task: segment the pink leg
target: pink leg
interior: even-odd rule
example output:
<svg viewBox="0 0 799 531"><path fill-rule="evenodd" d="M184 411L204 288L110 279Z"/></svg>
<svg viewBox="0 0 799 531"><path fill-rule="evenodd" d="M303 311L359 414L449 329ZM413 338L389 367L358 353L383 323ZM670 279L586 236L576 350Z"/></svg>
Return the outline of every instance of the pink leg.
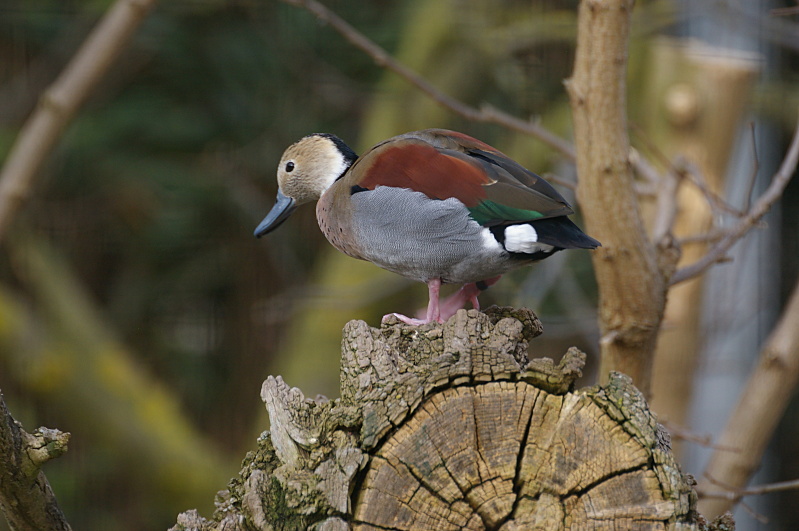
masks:
<svg viewBox="0 0 799 531"><path fill-rule="evenodd" d="M427 283L429 294L429 302L425 319L417 319L408 317L398 313L394 313L385 315L382 320L384 321L390 316L395 316L402 321L411 325L416 326L435 321L440 323L444 322L440 316L439 297L441 282L439 277L434 279L430 279Z"/></svg>
<svg viewBox="0 0 799 531"><path fill-rule="evenodd" d="M440 313L443 320L447 320L459 310L464 307L467 302L471 302L473 307L479 310L479 303L477 299L480 290L475 283L470 283L464 285L457 291L440 303Z"/></svg>
<svg viewBox="0 0 799 531"><path fill-rule="evenodd" d="M441 283L440 277L435 279L432 279L427 282L429 294L429 303L426 318L426 322L436 321L437 322L443 322L440 315L439 298Z"/></svg>
<svg viewBox="0 0 799 531"><path fill-rule="evenodd" d="M480 305L477 296L483 291L498 281L502 276L498 276L475 283L465 284L462 288L442 302L440 306L441 310L441 318L446 321L460 309L464 307L466 302L470 302L475 309L480 310Z"/></svg>

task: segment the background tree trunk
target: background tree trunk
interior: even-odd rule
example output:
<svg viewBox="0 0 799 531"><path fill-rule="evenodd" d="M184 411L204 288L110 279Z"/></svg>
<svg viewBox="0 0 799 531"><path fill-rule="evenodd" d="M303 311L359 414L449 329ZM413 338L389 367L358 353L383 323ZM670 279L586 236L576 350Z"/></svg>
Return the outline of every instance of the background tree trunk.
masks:
<svg viewBox="0 0 799 531"><path fill-rule="evenodd" d="M446 323L412 327L394 321L376 330L357 320L346 325L342 347L341 400L309 399L279 378L268 377L261 392L271 419L271 431L261 435L258 450L249 453L239 476L218 497L216 514L208 521L193 511L182 514L173 530L262 529L586 529L699 529L691 478L682 475L670 452L669 436L648 411L645 401L627 377L615 372L606 385L573 391L586 356L571 348L557 365L547 358L528 360L528 342L542 332L540 323L531 311L494 307L484 313L462 310Z"/></svg>
<svg viewBox="0 0 799 531"><path fill-rule="evenodd" d="M647 237L633 184L626 110L626 74L630 21L633 4L631 0L598 1L584 0L579 7L577 48L573 76L565 82L572 105L579 180L578 196L588 231L603 244L592 255L599 292L599 315L601 358L599 376L604 380L612 370L627 373L645 394L649 392L652 360L666 300L666 271L674 267L659 264L656 249Z"/></svg>

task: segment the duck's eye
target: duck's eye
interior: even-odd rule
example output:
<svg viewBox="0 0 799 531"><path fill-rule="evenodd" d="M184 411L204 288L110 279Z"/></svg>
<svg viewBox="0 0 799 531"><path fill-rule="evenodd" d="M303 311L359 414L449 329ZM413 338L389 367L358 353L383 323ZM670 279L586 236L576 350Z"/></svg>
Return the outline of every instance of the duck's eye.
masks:
<svg viewBox="0 0 799 531"><path fill-rule="evenodd" d="M289 173L293 171L295 167L295 163L292 161L290 161L286 163L285 170L288 174Z"/></svg>

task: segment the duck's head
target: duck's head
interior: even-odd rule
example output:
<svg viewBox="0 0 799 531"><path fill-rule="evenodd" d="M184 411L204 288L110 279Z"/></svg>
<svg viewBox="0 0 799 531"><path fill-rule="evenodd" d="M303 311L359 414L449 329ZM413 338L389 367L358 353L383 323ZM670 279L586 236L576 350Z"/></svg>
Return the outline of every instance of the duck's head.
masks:
<svg viewBox="0 0 799 531"><path fill-rule="evenodd" d="M337 179L343 175L356 159L357 155L339 138L331 134L317 133L302 138L286 149L281 158L277 171L278 191L275 205L255 230L255 236L260 237L276 229L301 204L317 200Z"/></svg>

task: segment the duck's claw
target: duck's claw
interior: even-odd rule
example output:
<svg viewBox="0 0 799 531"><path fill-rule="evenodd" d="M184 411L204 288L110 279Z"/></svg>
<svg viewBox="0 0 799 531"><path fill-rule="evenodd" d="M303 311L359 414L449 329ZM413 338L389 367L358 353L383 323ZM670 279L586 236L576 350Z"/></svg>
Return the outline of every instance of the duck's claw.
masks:
<svg viewBox="0 0 799 531"><path fill-rule="evenodd" d="M397 313L391 313L383 316L381 323L384 324L392 317L395 317L401 321L412 326L418 326L426 324L432 321L430 320L413 318ZM440 318L437 322L444 322Z"/></svg>

